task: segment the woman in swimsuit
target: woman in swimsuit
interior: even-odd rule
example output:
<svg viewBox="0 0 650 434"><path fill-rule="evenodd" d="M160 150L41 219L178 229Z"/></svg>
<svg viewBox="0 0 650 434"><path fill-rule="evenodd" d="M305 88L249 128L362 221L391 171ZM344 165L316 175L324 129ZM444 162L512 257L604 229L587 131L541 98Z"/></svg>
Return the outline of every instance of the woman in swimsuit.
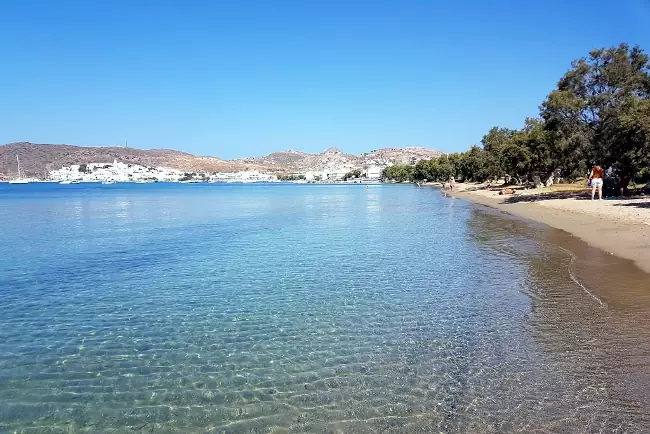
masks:
<svg viewBox="0 0 650 434"><path fill-rule="evenodd" d="M598 190L599 200L602 200L602 196L603 178L605 171L602 167L598 165L593 165L589 179L591 184L592 190L592 200L594 200L596 190Z"/></svg>

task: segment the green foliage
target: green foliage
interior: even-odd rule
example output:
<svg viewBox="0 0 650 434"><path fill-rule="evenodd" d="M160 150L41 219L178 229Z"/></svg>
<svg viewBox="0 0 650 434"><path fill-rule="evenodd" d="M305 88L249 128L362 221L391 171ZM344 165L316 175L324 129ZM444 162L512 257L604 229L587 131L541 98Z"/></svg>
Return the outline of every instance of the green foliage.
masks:
<svg viewBox="0 0 650 434"><path fill-rule="evenodd" d="M643 157L647 153L649 140L647 132L650 125L648 101L650 97L650 68L648 56L638 47L630 48L626 43L614 48L593 50L588 57L575 61L571 69L560 80L557 87L542 104L541 111L546 130L555 134L553 145L557 146L561 159L557 163L566 162L575 165L581 160L588 166L596 162L605 167L612 165L634 171L644 164ZM567 172L568 167L562 167Z"/></svg>
<svg viewBox="0 0 650 434"><path fill-rule="evenodd" d="M194 173L190 173L186 172L179 180L180 181L188 181L193 180L196 174Z"/></svg>
<svg viewBox="0 0 650 434"><path fill-rule="evenodd" d="M357 178L361 177L362 172L358 169L355 169L345 174L343 180L346 181L349 179Z"/></svg>
<svg viewBox="0 0 650 434"><path fill-rule="evenodd" d="M278 174L277 176L278 180L283 181L291 181L302 180L306 179L305 175L295 174Z"/></svg>
<svg viewBox="0 0 650 434"><path fill-rule="evenodd" d="M452 176L465 181L486 181L508 176L519 182L539 177L543 181L555 175L565 178L583 176L593 164L614 168L629 176L635 176L641 181L650 180L650 58L639 48L622 44L617 47L593 50L588 57L573 62L572 67L559 81L556 89L551 92L541 105L539 118L527 119L521 130L496 127L491 128L481 141L482 147L474 146L465 152L446 155L436 159L420 161L413 166L396 165L386 169L383 177L400 181L405 179L443 181Z"/></svg>
<svg viewBox="0 0 650 434"><path fill-rule="evenodd" d="M447 179L454 174L454 166L448 156L444 155L439 158L428 160L423 160L419 162L414 166L413 175L412 174L414 180L421 180L438 181L443 179Z"/></svg>
<svg viewBox="0 0 650 434"><path fill-rule="evenodd" d="M85 164L80 164L78 170L79 172L86 173L88 172L87 164L83 163Z"/></svg>
<svg viewBox="0 0 650 434"><path fill-rule="evenodd" d="M392 180L398 182L402 182L409 181L413 179L414 171L414 166L410 165L400 164L390 166L384 169L382 173L382 180Z"/></svg>

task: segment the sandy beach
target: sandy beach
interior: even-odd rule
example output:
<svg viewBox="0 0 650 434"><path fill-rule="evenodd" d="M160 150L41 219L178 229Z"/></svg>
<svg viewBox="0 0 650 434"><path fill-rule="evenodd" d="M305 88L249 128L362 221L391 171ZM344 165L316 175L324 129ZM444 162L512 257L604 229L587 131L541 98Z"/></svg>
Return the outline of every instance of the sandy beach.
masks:
<svg viewBox="0 0 650 434"><path fill-rule="evenodd" d="M634 261L639 268L650 273L650 197L632 199L592 201L588 190L569 194L543 189L520 190L511 195L499 195L499 189L486 189L484 185L458 183L453 195L521 217L533 220L565 231L600 249L620 257Z"/></svg>

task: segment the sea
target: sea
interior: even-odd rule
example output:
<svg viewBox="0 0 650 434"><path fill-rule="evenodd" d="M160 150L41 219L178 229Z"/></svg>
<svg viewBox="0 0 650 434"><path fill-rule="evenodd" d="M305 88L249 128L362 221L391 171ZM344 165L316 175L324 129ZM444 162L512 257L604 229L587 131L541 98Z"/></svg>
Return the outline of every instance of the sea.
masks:
<svg viewBox="0 0 650 434"><path fill-rule="evenodd" d="M0 184L0 432L49 433L365 433L650 432L650 278L629 262L593 248L564 232L486 208L431 188L406 185L185 184Z"/></svg>

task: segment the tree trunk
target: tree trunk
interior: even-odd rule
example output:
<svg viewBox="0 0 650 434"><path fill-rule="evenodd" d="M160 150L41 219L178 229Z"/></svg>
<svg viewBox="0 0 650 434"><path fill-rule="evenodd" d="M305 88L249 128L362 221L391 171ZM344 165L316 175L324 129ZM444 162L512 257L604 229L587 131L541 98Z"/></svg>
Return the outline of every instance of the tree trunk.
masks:
<svg viewBox="0 0 650 434"><path fill-rule="evenodd" d="M548 187L552 186L556 179L559 175L559 171L560 170L556 169L551 172L551 173L547 178L545 182L546 187Z"/></svg>

